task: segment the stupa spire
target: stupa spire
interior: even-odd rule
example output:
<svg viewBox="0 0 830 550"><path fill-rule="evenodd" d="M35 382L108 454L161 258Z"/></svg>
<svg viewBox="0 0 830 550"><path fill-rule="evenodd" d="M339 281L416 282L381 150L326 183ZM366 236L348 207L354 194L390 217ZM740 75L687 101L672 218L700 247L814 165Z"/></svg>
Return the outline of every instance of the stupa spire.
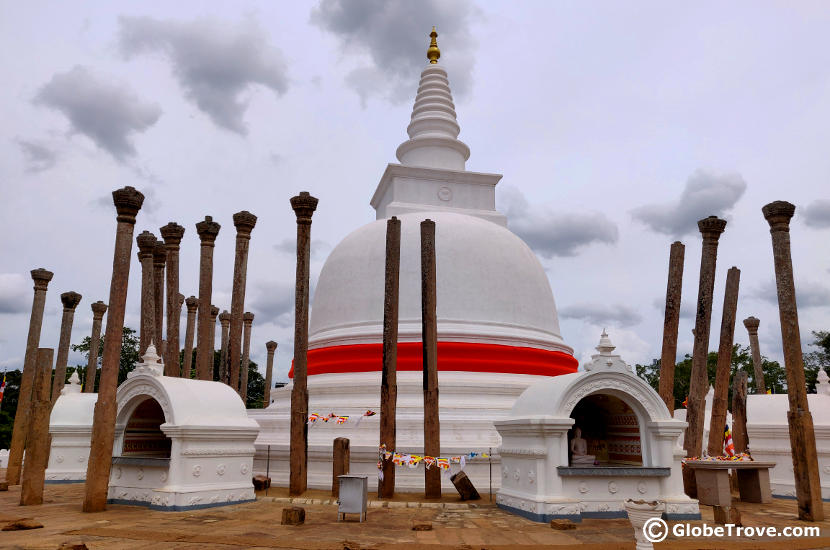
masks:
<svg viewBox="0 0 830 550"><path fill-rule="evenodd" d="M422 72L416 98L407 132L410 139L402 143L395 152L402 165L463 171L470 152L468 146L457 138L460 132L446 70L436 63L441 54L437 44L437 33L434 27L430 34L431 42L427 52L429 64Z"/></svg>
<svg viewBox="0 0 830 550"><path fill-rule="evenodd" d="M427 56L430 64L437 64L438 60L440 57L440 50L437 44L437 33L434 25L430 34L431 39L429 47L427 52Z"/></svg>

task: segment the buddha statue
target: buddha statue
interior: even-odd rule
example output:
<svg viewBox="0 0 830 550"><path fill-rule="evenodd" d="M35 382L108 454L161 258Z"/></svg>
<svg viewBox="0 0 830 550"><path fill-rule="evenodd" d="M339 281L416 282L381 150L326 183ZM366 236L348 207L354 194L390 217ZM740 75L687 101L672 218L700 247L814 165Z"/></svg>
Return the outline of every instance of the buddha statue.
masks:
<svg viewBox="0 0 830 550"><path fill-rule="evenodd" d="M593 455L587 454L587 441L581 437L582 433L580 427L574 427L574 435L570 446L572 455L571 462L572 465L593 465L595 462L595 456Z"/></svg>

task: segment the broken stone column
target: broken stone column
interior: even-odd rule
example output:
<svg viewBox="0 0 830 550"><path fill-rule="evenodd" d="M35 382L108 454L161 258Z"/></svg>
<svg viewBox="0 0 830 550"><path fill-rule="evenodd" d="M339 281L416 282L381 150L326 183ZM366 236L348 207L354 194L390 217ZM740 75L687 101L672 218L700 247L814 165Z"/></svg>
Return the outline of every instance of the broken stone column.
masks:
<svg viewBox="0 0 830 550"><path fill-rule="evenodd" d="M694 334L694 343L687 411L687 426L684 438L684 446L687 457L700 457L702 453L702 437L704 418L704 399L708 386L707 361L718 241L726 226L727 221L711 216L697 222L703 241L702 247L697 310ZM692 499L697 495L694 472L690 467L683 470L685 491Z"/></svg>
<svg viewBox="0 0 830 550"><path fill-rule="evenodd" d="M348 474L350 470L350 439L343 437L336 437L333 442L332 471L332 497L339 498L339 481L338 476Z"/></svg>
<svg viewBox="0 0 830 550"><path fill-rule="evenodd" d="M218 307L214 305L211 305L210 312L210 321L212 329L210 335L210 355L211 359L209 376L208 380L214 380L215 360L215 356L216 348L215 344L216 326L216 322L220 311Z"/></svg>
<svg viewBox="0 0 830 550"><path fill-rule="evenodd" d="M196 317L198 308L198 299L194 296L190 296L185 301L187 309L187 317L185 341L183 354L182 371L181 376L184 378L191 378L191 374L193 358L193 347Z"/></svg>
<svg viewBox="0 0 830 550"><path fill-rule="evenodd" d="M290 467L289 494L293 496L303 494L307 488L308 405L307 374L309 287L310 235L312 217L319 200L306 192L302 192L297 196L292 197L290 202L297 219L297 254L295 296L294 374L294 381L291 397L290 445Z"/></svg>
<svg viewBox="0 0 830 550"><path fill-rule="evenodd" d="M267 356L267 363L265 387L263 402L263 407L267 408L270 404L270 393L273 385L272 378L274 357L277 347L277 343L274 341L266 342Z"/></svg>
<svg viewBox="0 0 830 550"><path fill-rule="evenodd" d="M81 294L74 292L66 292L60 295L63 306L63 311L54 379L52 383L52 402L56 401L66 381L66 369L72 329L74 318L75 310L82 298Z"/></svg>
<svg viewBox="0 0 830 550"><path fill-rule="evenodd" d="M744 320L743 323L748 332L753 363L754 371L754 377L756 393L762 395L766 393L764 375L758 337L758 330L760 323L759 319L751 316Z"/></svg>
<svg viewBox="0 0 830 550"><path fill-rule="evenodd" d="M46 295L48 284L54 273L41 268L30 271L34 284L34 295L26 346L18 400L10 447L6 477L6 481L11 485L19 484L23 452L26 438L28 433L33 384L37 367L36 363L40 339Z"/></svg>
<svg viewBox="0 0 830 550"><path fill-rule="evenodd" d="M98 368L98 353L100 346L100 339L102 320L104 315L107 310L107 305L101 301L97 301L91 305L93 316L93 321L89 352L87 369L83 389L83 393L94 393L95 380Z"/></svg>
<svg viewBox="0 0 830 550"><path fill-rule="evenodd" d="M225 310L218 317L221 328L221 347L219 373L219 381L229 385L230 382L228 375L228 335L230 320L230 313Z"/></svg>
<svg viewBox="0 0 830 550"><path fill-rule="evenodd" d="M118 214L113 265L106 330L98 395L95 407L89 458L85 485L84 512L97 512L105 509L111 468L116 412L116 397L127 293L133 235L136 216L143 203L144 195L132 187L126 187L113 192L114 203Z"/></svg>
<svg viewBox="0 0 830 550"><path fill-rule="evenodd" d="M155 295L154 274L153 255L157 241L156 237L150 231L143 231L136 239L138 250L138 259L141 265L142 276L141 287L140 332L139 356L142 356L151 342L155 337Z"/></svg>
<svg viewBox="0 0 830 550"><path fill-rule="evenodd" d="M674 408L674 377L682 286L683 269L684 265L685 247L679 240L671 245L670 252L663 335L663 339L659 378L659 393L668 408L669 413L673 415Z"/></svg>
<svg viewBox="0 0 830 550"><path fill-rule="evenodd" d="M247 366L243 362L241 372L240 365L242 350L244 301L245 301L248 252L251 234L258 218L246 210L233 215L234 224L237 230L234 267L228 352L230 362L229 367L230 386L241 394L245 391L241 382L242 376L247 376Z"/></svg>
<svg viewBox="0 0 830 550"><path fill-rule="evenodd" d="M393 215L387 222L386 243L385 285L383 333L383 362L381 383L379 440L387 449L394 450L396 445L397 361L399 294L400 248L401 222ZM395 481L395 464L390 460L383 460L383 477L378 482L378 497L387 499L394 497Z"/></svg>
<svg viewBox="0 0 830 550"><path fill-rule="evenodd" d="M719 456L723 455L724 436L728 404L728 394L732 360L732 355L739 289L740 271L736 266L728 269L724 299L717 366L709 433L708 452L709 456Z"/></svg>
<svg viewBox="0 0 830 550"><path fill-rule="evenodd" d="M439 392L437 365L437 336L436 279L435 222L428 219L420 223L421 235L422 317L423 377L424 405L424 452L426 456L439 457L440 451ZM430 469L425 468L425 498L441 498L441 486L440 469L435 465Z"/></svg>
<svg viewBox="0 0 830 550"><path fill-rule="evenodd" d="M746 406L748 383L748 376L745 370L739 369L733 378L732 413L732 417L733 421L732 432L733 443L736 453L746 452L749 446L748 434L746 425L747 423Z"/></svg>
<svg viewBox="0 0 830 550"><path fill-rule="evenodd" d="M221 226L213 220L211 216L206 216L204 220L195 225L201 242L199 288L199 302L202 306L198 312L198 330L196 363L197 379L206 380L213 380L213 349L212 344L215 331L215 318L213 323L210 323L212 296L213 258L215 242Z"/></svg>
<svg viewBox="0 0 830 550"><path fill-rule="evenodd" d="M796 206L784 201L775 201L763 207L762 212L770 227L772 242L785 366L787 378L789 407L788 419L799 520L820 521L824 518L813 420L808 405L792 266L789 225Z"/></svg>
<svg viewBox="0 0 830 550"><path fill-rule="evenodd" d="M179 334L180 326L181 304L184 298L179 291L179 260L180 244L186 229L174 222L170 222L159 229L167 252L166 267L167 319L166 336L167 343L164 361L164 371L166 376L180 376L180 341Z"/></svg>
<svg viewBox="0 0 830 550"><path fill-rule="evenodd" d="M243 313L244 334L243 353L241 367L242 367L239 392L243 402L247 404L247 397L249 370L250 354L250 346L252 325L254 318L254 314L250 312Z"/></svg>
<svg viewBox="0 0 830 550"><path fill-rule="evenodd" d="M162 351L162 356L164 359L164 335L163 331L164 301L165 269L167 254L166 247L162 241L157 241L153 251L153 260L154 308L155 315L154 320L154 334L153 339L157 348Z"/></svg>
<svg viewBox="0 0 830 550"><path fill-rule="evenodd" d="M20 505L39 505L43 503L43 492L45 480L45 472L49 456L49 420L52 404L50 397L50 387L54 349L39 348L36 357L36 364L37 370L33 383L33 391L30 421L26 445L26 460L23 470Z"/></svg>

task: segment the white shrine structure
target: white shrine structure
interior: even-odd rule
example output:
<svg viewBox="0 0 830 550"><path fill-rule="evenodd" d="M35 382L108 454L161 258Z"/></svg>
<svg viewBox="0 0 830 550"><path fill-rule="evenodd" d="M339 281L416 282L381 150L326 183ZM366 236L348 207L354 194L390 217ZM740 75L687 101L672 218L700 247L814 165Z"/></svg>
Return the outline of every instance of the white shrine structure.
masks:
<svg viewBox="0 0 830 550"><path fill-rule="evenodd" d="M777 498L796 498L792 458L787 417L789 407L788 396L784 394L756 394L747 396L747 432L751 456L756 460L775 462L775 466L769 470L771 493ZM819 371L816 387L817 393L807 395L809 409L813 419L818 461L822 500L830 501L830 379L822 367Z"/></svg>
<svg viewBox="0 0 830 550"><path fill-rule="evenodd" d="M402 453L423 453L423 406L421 326L420 222L428 218L436 223L438 358L442 456L495 451L501 440L492 422L506 417L518 396L531 384L577 370L577 361L561 336L554 298L545 271L531 249L507 227L506 217L495 209L495 187L502 175L467 171L468 146L457 138L460 133L446 71L433 58L422 73L405 141L397 148L398 164L388 164L371 200L377 220L353 231L332 250L320 273L311 308L308 362L309 413L347 415L356 420L369 409L379 413L384 291L386 220L393 215L401 220L399 335L397 370L397 450ZM317 422L309 428L308 486L322 490L331 486L332 439L350 437L351 471L377 477L379 434L377 416L343 425ZM256 443L255 471L270 474L276 485L288 485L291 384L272 392L272 404L266 409L248 411L262 428ZM490 467L497 457L468 460L465 471L478 488L488 487ZM414 491L423 488L423 469L398 468L395 490ZM447 475L443 486L453 488Z"/></svg>
<svg viewBox="0 0 830 550"><path fill-rule="evenodd" d="M97 393L81 393L81 386L77 372L73 372L68 382L63 388L60 395L53 406L50 418L49 431L51 438L51 448L44 483L75 483L85 481L90 447L94 409L97 398Z"/></svg>
<svg viewBox="0 0 830 550"><path fill-rule="evenodd" d="M603 333L596 353L582 371L552 378L532 384L518 399L506 419L496 421L495 425L502 437L501 456L501 487L496 498L499 507L535 521L546 522L552 519L569 519L626 517L625 499L665 502L664 518L672 520L700 518L698 502L684 494L680 461L686 454L677 442L686 427L686 422L674 419L658 394L617 355L607 333Z"/></svg>
<svg viewBox="0 0 830 550"><path fill-rule="evenodd" d="M117 410L113 459L108 496L109 503L142 505L161 510L177 511L233 504L255 500L252 479L253 443L259 431L257 424L248 417L240 396L225 383L165 376L155 348L151 343L142 359L117 390Z"/></svg>

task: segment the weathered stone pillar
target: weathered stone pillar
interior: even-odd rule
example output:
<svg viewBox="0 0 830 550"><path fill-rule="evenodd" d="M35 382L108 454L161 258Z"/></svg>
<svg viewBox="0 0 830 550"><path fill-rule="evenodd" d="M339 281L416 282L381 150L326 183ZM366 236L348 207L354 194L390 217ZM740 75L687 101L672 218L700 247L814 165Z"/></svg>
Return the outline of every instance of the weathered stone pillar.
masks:
<svg viewBox="0 0 830 550"><path fill-rule="evenodd" d="M210 335L210 355L211 359L210 364L209 376L208 380L214 380L215 357L216 345L215 347L216 324L220 309L215 305L211 305L210 312L210 321L212 329Z"/></svg>
<svg viewBox="0 0 830 550"><path fill-rule="evenodd" d="M339 481L338 476L348 474L350 469L350 439L343 437L338 437L333 440L332 473L332 497L339 498Z"/></svg>
<svg viewBox="0 0 830 550"><path fill-rule="evenodd" d="M157 239L150 231L143 231L136 239L138 250L138 259L141 265L142 276L141 287L140 334L139 355L142 356L151 342L155 337L155 295L154 274L153 255Z"/></svg>
<svg viewBox="0 0 830 550"><path fill-rule="evenodd" d="M307 379L308 323L310 240L312 217L319 200L306 192L302 192L298 196L291 197L291 205L297 219L297 254L295 298L294 372L291 399L290 449L290 469L289 494L293 496L303 494L307 487L308 402Z"/></svg>
<svg viewBox="0 0 830 550"><path fill-rule="evenodd" d="M243 354L241 366L240 387L239 393L243 401L247 405L247 397L249 370L250 354L250 346L252 325L254 318L254 314L250 312L245 312L243 316L244 332Z"/></svg>
<svg viewBox="0 0 830 550"><path fill-rule="evenodd" d="M213 380L213 352L212 343L213 339L212 335L215 331L215 321L210 323L212 292L213 262L213 252L216 238L221 226L213 220L211 216L206 216L204 221L197 223L196 227L201 243L199 289L199 302L201 306L198 312L198 330L196 363L197 379L208 380Z"/></svg>
<svg viewBox="0 0 830 550"><path fill-rule="evenodd" d="M154 334L153 339L158 350L162 352L162 358L164 358L163 346L164 336L163 327L164 305L165 268L167 255L167 251L166 247L162 241L157 241L153 251L153 265L154 271L153 275L154 295L153 299L155 316L154 319Z"/></svg>
<svg viewBox="0 0 830 550"><path fill-rule="evenodd" d="M54 402L60 394L66 380L66 372L67 362L75 311L82 298L81 294L74 292L66 292L60 295L63 306L63 311L54 379L52 383L52 394L51 401Z"/></svg>
<svg viewBox="0 0 830 550"><path fill-rule="evenodd" d="M164 372L166 376L180 376L180 340L179 336L181 308L181 304L184 298L179 291L179 260L180 244L186 229L174 222L170 222L159 229L167 252L166 269L167 317L166 337L167 341Z"/></svg>
<svg viewBox="0 0 830 550"><path fill-rule="evenodd" d="M218 317L221 328L221 348L219 374L219 381L229 385L230 382L228 375L228 334L230 322L230 313L225 310Z"/></svg>
<svg viewBox="0 0 830 550"><path fill-rule="evenodd" d="M762 212L770 227L772 242L785 366L787 378L789 407L788 417L796 495L799 511L799 519L807 521L820 521L824 518L813 420L808 406L795 291L794 286L790 244L789 224L796 206L784 201L775 201L763 207Z"/></svg>
<svg viewBox="0 0 830 550"><path fill-rule="evenodd" d="M396 419L397 385L396 377L398 332L401 221L394 216L387 220L384 311L383 332L383 362L381 384L379 441L390 450L396 450ZM394 497L395 481L395 464L390 460L383 460L383 478L378 481L378 498L390 498Z"/></svg>
<svg viewBox="0 0 830 550"><path fill-rule="evenodd" d="M116 392L120 359L133 234L136 215L142 206L144 195L132 187L126 187L113 192L114 203L118 214L113 265L106 330L98 395L95 407L90 451L85 486L85 496L83 507L84 512L96 512L106 509L108 485L110 475L116 414Z"/></svg>
<svg viewBox="0 0 830 550"><path fill-rule="evenodd" d="M26 446L26 462L23 470L20 505L38 505L43 503L43 492L45 480L45 472L49 456L49 419L52 403L50 397L50 383L54 349L38 348L36 359L37 370L33 383L33 393L31 405L31 414Z"/></svg>
<svg viewBox="0 0 830 550"><path fill-rule="evenodd" d="M192 365L193 359L193 347L196 317L198 308L198 299L194 296L190 296L185 301L187 309L187 319L185 341L183 353L183 363L181 376L184 378L191 378Z"/></svg>
<svg viewBox="0 0 830 550"><path fill-rule="evenodd" d="M740 271L737 267L733 267L728 270L724 298L717 366L709 434L708 451L709 456L719 456L723 455L724 435L728 403L728 394L732 359L732 355L739 289Z"/></svg>
<svg viewBox="0 0 830 550"><path fill-rule="evenodd" d="M272 378L274 357L277 347L277 343L273 341L266 342L267 356L267 363L265 387L263 402L263 407L267 408L270 404L270 394L273 383Z"/></svg>
<svg viewBox="0 0 830 550"><path fill-rule="evenodd" d="M242 395L245 390L241 384L241 375L247 376L247 365L243 365L241 372L240 365L242 350L242 340L244 304L246 291L247 263L250 237L257 220L256 216L247 211L241 211L233 215L234 224L237 229L231 307L231 313L228 350L230 386L236 390Z"/></svg>
<svg viewBox="0 0 830 550"><path fill-rule="evenodd" d="M421 223L422 320L423 372L424 412L424 452L426 456L439 457L440 451L439 392L437 362L437 328L435 230L435 223L428 219ZM425 498L441 498L440 469L435 465L425 471Z"/></svg>
<svg viewBox="0 0 830 550"><path fill-rule="evenodd" d="M733 443L735 448L736 453L746 452L749 445L748 435L746 425L747 421L746 410L746 404L748 384L748 376L745 370L738 369L733 379L732 414L733 421L732 432Z"/></svg>
<svg viewBox="0 0 830 550"><path fill-rule="evenodd" d="M53 273L42 268L31 270L31 275L34 282L34 295L26 346L18 400L10 447L6 477L6 481L11 485L19 484L23 452L26 438L28 434L33 384L37 367L36 363L42 325L48 283L53 278Z"/></svg>
<svg viewBox="0 0 830 550"><path fill-rule="evenodd" d="M687 426L684 438L684 446L687 457L699 457L702 453L702 436L704 417L704 399L708 386L707 360L717 253L718 240L726 225L726 221L713 216L698 221L698 226L703 238L696 319L694 333L694 343L687 411ZM695 498L697 493L693 469L687 468L683 470L685 491L690 497Z"/></svg>
<svg viewBox="0 0 830 550"><path fill-rule="evenodd" d="M100 339L102 319L107 309L107 305L101 301L97 301L91 305L93 316L93 321L89 352L87 369L83 389L83 393L94 393L95 380L98 368L98 353L100 345Z"/></svg>
<svg viewBox="0 0 830 550"><path fill-rule="evenodd" d="M753 363L754 371L754 382L757 394L765 395L766 391L763 368L758 337L758 329L760 324L760 320L752 316L744 319L743 323L748 332Z"/></svg>
<svg viewBox="0 0 830 550"><path fill-rule="evenodd" d="M677 341L681 300L685 247L679 240L671 245L670 252L663 335L663 339L659 378L659 393L668 408L669 413L673 415L674 408L674 376L677 346Z"/></svg>

